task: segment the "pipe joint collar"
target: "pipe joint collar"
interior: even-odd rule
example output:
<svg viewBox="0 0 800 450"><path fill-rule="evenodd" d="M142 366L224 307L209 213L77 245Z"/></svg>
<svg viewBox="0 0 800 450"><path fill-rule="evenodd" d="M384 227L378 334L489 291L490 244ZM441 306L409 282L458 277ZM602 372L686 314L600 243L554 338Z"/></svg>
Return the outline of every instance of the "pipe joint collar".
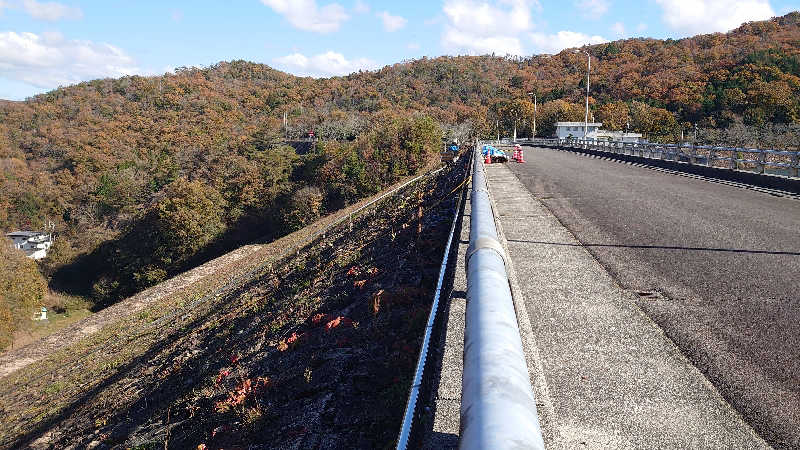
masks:
<svg viewBox="0 0 800 450"><path fill-rule="evenodd" d="M495 251L500 256L503 261L504 265L507 265L505 250L500 242L496 239L489 237L479 237L471 243L466 252L466 267L469 268L469 262L474 253L482 249L490 249Z"/></svg>

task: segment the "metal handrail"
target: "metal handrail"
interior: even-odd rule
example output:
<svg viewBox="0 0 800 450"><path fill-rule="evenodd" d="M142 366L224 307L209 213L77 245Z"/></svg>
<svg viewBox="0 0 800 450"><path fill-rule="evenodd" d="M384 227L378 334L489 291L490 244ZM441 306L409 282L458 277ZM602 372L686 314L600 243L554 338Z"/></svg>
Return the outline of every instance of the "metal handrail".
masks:
<svg viewBox="0 0 800 450"><path fill-rule="evenodd" d="M470 242L467 252L467 301L464 348L464 364L462 381L460 449L545 449L536 409L536 404L520 335L505 265L507 257L498 237L483 166L479 158L479 147L476 147L472 179L470 230Z"/></svg>
<svg viewBox="0 0 800 450"><path fill-rule="evenodd" d="M787 169L788 174L784 175L769 174L773 176L785 176L789 178L800 178L800 151L776 150L688 144L630 143L576 139L562 139L556 138L550 139L539 138L525 141L534 145L557 146L586 149L626 155L638 156L646 158L680 161L693 165L702 165L713 167L716 161L726 162L725 168L753 173L748 170L741 170L742 166L747 165L756 166L757 173L765 174L768 167L774 168ZM748 155L758 155L753 157Z"/></svg>

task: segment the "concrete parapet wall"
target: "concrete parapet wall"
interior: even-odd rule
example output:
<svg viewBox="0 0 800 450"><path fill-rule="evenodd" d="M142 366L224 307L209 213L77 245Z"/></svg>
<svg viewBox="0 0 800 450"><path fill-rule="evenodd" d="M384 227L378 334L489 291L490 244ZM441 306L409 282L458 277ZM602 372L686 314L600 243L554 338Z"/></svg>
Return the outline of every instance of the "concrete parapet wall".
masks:
<svg viewBox="0 0 800 450"><path fill-rule="evenodd" d="M688 173L723 180L732 181L766 188L780 190L800 194L800 179L796 179L774 175L754 173L745 171L714 167L670 160L666 160L614 153L589 149L574 148L565 146L554 145L546 147L567 151L592 155L627 162L645 164L656 167Z"/></svg>

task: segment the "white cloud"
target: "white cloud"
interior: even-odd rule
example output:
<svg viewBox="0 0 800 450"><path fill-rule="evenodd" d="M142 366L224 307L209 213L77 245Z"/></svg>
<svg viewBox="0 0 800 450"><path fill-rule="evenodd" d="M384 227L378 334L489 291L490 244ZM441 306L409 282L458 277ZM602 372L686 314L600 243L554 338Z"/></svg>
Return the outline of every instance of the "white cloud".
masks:
<svg viewBox="0 0 800 450"><path fill-rule="evenodd" d="M580 11L583 16L588 18L597 19L604 15L608 11L609 5L607 0L581 0L576 2L576 6Z"/></svg>
<svg viewBox="0 0 800 450"><path fill-rule="evenodd" d="M419 44L415 42L412 42L406 45L409 50L418 50L421 48L420 44Z"/></svg>
<svg viewBox="0 0 800 450"><path fill-rule="evenodd" d="M553 54L557 53L566 48L578 47L589 44L599 44L609 41L603 37L597 35L591 36L578 32L568 31L560 31L554 34L531 33L530 37L536 48L540 52Z"/></svg>
<svg viewBox="0 0 800 450"><path fill-rule="evenodd" d="M751 21L764 20L773 17L775 14L768 0L655 0L663 9L663 21L672 28L679 31L692 34L702 33L721 32L727 31L737 27L744 22Z"/></svg>
<svg viewBox="0 0 800 450"><path fill-rule="evenodd" d="M540 6L536 0L510 0L486 1L462 0L446 0L442 10L448 20L442 35L442 45L449 51L465 51L472 54L482 54L491 53L521 55L525 52L519 35L533 30L531 8Z"/></svg>
<svg viewBox="0 0 800 450"><path fill-rule="evenodd" d="M302 30L322 33L326 33L336 31L340 28L341 23L349 18L342 6L337 3L331 3L321 7L317 5L316 0L261 0L263 4L271 8L278 13L284 16L295 27Z"/></svg>
<svg viewBox="0 0 800 450"><path fill-rule="evenodd" d="M611 26L611 30L615 35L620 37L625 36L625 28L623 23L621 22L616 22Z"/></svg>
<svg viewBox="0 0 800 450"><path fill-rule="evenodd" d="M362 70L373 70L378 68L378 64L373 61L366 58L359 58L351 60L346 59L342 54L331 51L309 57L299 53L295 53L282 57L273 59L278 67L284 70L297 75L304 76L323 77L345 75Z"/></svg>
<svg viewBox="0 0 800 450"><path fill-rule="evenodd" d="M400 16L394 16L387 12L389 11L384 11L375 15L382 19L384 30L389 32L393 32L403 28L407 24L407 20Z"/></svg>
<svg viewBox="0 0 800 450"><path fill-rule="evenodd" d="M39 2L36 0L22 0L22 6L25 11L33 17L40 20L53 21L64 19L79 19L84 16L80 8L68 6L55 2Z"/></svg>
<svg viewBox="0 0 800 450"><path fill-rule="evenodd" d="M354 12L358 13L359 14L364 14L369 13L370 9L370 7L368 4L361 0L356 0L355 4L353 8Z"/></svg>
<svg viewBox="0 0 800 450"><path fill-rule="evenodd" d="M648 25L642 22L637 25L636 30L638 32L642 32L648 29Z"/></svg>
<svg viewBox="0 0 800 450"><path fill-rule="evenodd" d="M43 33L39 35L26 32L20 33L12 32L0 32L0 77L24 82L42 88L50 89L91 79L106 77L117 77L143 72L135 64L134 60L120 49L109 44L65 39L60 33Z"/></svg>

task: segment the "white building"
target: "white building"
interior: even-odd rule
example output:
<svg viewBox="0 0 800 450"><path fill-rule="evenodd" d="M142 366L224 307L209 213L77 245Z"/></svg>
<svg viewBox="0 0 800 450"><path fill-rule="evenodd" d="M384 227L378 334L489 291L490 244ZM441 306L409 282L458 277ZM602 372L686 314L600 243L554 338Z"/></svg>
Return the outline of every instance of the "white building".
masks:
<svg viewBox="0 0 800 450"><path fill-rule="evenodd" d="M47 233L28 231L18 231L6 234L12 241L15 248L24 251L29 258L39 260L46 257L48 251L52 245L52 236Z"/></svg>
<svg viewBox="0 0 800 450"><path fill-rule="evenodd" d="M569 138L584 139L584 122L556 122L556 136L560 139L567 139ZM596 139L595 135L603 123L592 122L585 125L587 130L586 137L588 139Z"/></svg>
<svg viewBox="0 0 800 450"><path fill-rule="evenodd" d="M631 143L638 143L642 142L642 134L619 131L615 131L605 130L599 129L601 130L597 130L596 139L602 141L609 141Z"/></svg>
<svg viewBox="0 0 800 450"><path fill-rule="evenodd" d="M637 143L641 141L642 135L637 133L627 133L620 131L601 130L602 122L593 122L586 124L586 139L593 140L618 141ZM571 138L580 139L584 139L584 122L556 122L556 137L560 139L567 139Z"/></svg>

